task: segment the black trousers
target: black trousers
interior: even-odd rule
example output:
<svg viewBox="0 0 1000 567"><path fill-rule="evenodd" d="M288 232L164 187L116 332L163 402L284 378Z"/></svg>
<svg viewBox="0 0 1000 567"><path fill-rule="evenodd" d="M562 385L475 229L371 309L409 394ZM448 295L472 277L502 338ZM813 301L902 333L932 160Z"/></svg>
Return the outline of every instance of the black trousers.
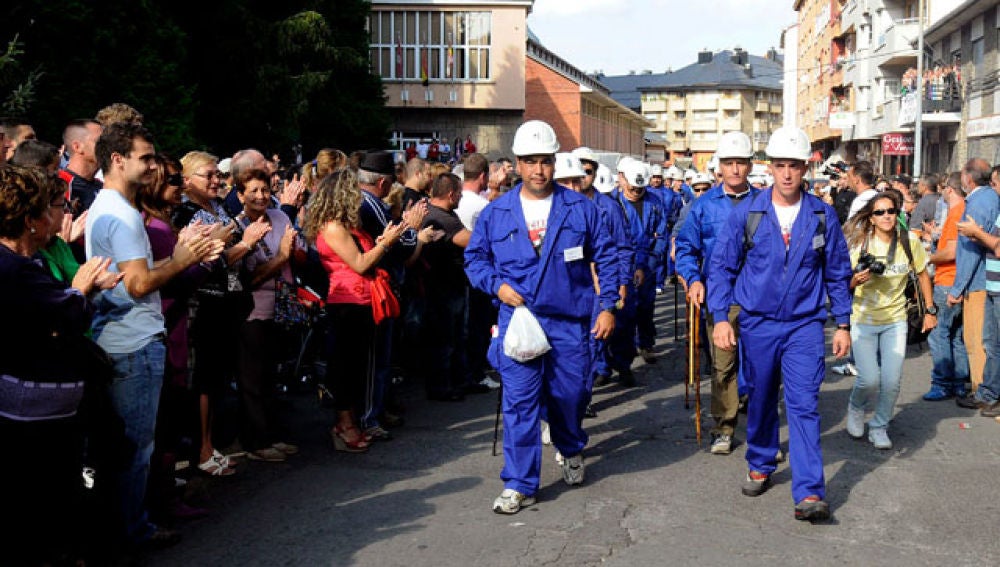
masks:
<svg viewBox="0 0 1000 567"><path fill-rule="evenodd" d="M276 441L274 402L275 388L275 357L277 334L278 328L272 320L247 320L241 325L239 333L239 351L238 380L240 407L240 440L245 450L253 451L268 447Z"/></svg>
<svg viewBox="0 0 1000 567"><path fill-rule="evenodd" d="M328 356L326 384L332 395L336 411L357 410L362 404L364 393L371 390L374 349L375 327L371 305L364 305L340 303L327 305L328 337Z"/></svg>

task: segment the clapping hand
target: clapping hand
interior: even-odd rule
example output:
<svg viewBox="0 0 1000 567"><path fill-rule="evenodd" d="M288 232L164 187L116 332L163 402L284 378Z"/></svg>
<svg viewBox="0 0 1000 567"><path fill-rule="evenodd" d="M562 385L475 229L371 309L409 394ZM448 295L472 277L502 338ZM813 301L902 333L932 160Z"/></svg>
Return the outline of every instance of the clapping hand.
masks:
<svg viewBox="0 0 1000 567"><path fill-rule="evenodd" d="M403 222L407 224L410 227L419 227L423 226L423 222L427 212L427 204L424 200L412 202L405 210L402 215Z"/></svg>
<svg viewBox="0 0 1000 567"><path fill-rule="evenodd" d="M62 228L59 235L64 241L68 243L76 241L84 235L86 222L88 211L84 211L80 216L74 219L71 213L65 213L62 222Z"/></svg>
<svg viewBox="0 0 1000 567"><path fill-rule="evenodd" d="M305 183L301 181L297 173L292 179L285 184L280 196L280 205L292 205L297 208L302 206L302 202L306 187Z"/></svg>
<svg viewBox="0 0 1000 567"><path fill-rule="evenodd" d="M117 285L125 275L122 273L113 273L108 271L111 262L111 258L98 257L93 257L80 266L72 282L71 286L80 291L85 295L89 294L95 287L104 290L111 289Z"/></svg>

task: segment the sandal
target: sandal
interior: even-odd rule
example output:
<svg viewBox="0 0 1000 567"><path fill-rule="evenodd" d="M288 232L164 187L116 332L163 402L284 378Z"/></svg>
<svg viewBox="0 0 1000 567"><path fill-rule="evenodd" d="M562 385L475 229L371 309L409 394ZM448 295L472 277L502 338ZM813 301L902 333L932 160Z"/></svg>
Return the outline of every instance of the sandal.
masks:
<svg viewBox="0 0 1000 567"><path fill-rule="evenodd" d="M235 469L231 468L227 465L222 463L214 456L198 465L198 469L209 476L217 476L222 477L231 476L236 473Z"/></svg>
<svg viewBox="0 0 1000 567"><path fill-rule="evenodd" d="M331 437L333 441L335 450L352 453L362 453L368 450L370 443L357 427L352 425L344 429L338 425L331 432ZM352 430L355 431L357 436L352 442L345 437L345 433Z"/></svg>
<svg viewBox="0 0 1000 567"><path fill-rule="evenodd" d="M219 451L213 448L213 459L217 461L220 464L225 467L229 467L238 464L228 456L223 454Z"/></svg>

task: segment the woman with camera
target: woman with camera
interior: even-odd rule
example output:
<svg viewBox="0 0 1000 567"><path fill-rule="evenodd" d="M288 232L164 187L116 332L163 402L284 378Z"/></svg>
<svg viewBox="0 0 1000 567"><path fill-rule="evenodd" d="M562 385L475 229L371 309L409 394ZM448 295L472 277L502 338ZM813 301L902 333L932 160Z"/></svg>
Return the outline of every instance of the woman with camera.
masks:
<svg viewBox="0 0 1000 567"><path fill-rule="evenodd" d="M918 241L910 239L907 231L899 225L898 215L902 205L902 196L896 191L887 191L870 200L845 226L854 272L850 286L854 294L852 314L852 345L858 373L848 403L847 430L854 439L864 436L866 409L874 409L874 416L868 423L868 439L877 449L891 449L892 445L887 430L899 392L901 372L907 343L907 316L905 291L910 270L914 270L918 277L919 289L928 308L923 323L923 330L927 331L936 325L936 309L933 302L931 280L925 269L927 264L926 253Z"/></svg>

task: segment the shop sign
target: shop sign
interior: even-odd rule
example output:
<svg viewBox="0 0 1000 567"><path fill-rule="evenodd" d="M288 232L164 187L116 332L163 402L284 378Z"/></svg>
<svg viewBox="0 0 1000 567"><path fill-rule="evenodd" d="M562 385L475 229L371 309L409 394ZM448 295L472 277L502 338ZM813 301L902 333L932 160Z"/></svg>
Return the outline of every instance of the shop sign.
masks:
<svg viewBox="0 0 1000 567"><path fill-rule="evenodd" d="M890 156L908 156L913 154L914 142L913 134L895 133L890 133L882 135L882 149L883 155Z"/></svg>
<svg viewBox="0 0 1000 567"><path fill-rule="evenodd" d="M991 116L969 120L966 125L966 133L968 137L978 137L996 135L1000 134L1000 115Z"/></svg>
<svg viewBox="0 0 1000 567"><path fill-rule="evenodd" d="M853 112L832 112L829 116L829 127L833 129L841 129L850 128L855 126L855 118Z"/></svg>

